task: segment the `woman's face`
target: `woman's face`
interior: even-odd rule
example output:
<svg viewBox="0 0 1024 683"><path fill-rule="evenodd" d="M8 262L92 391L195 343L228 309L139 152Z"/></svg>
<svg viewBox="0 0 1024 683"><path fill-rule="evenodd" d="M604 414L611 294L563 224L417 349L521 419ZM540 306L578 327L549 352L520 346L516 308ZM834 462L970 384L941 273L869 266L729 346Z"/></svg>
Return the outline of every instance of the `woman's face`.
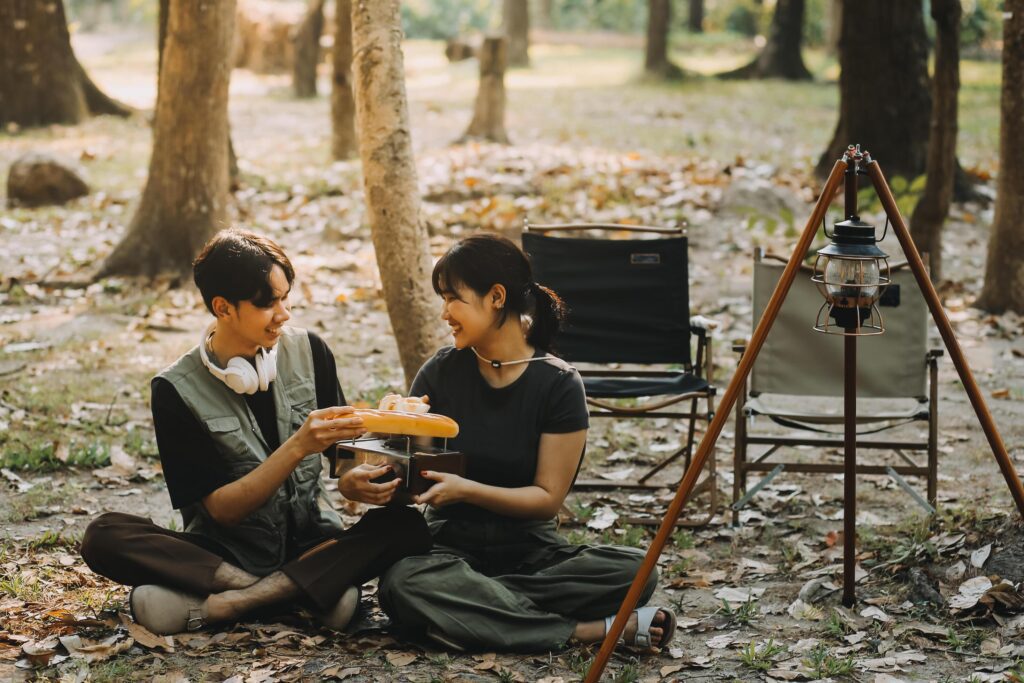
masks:
<svg viewBox="0 0 1024 683"><path fill-rule="evenodd" d="M454 346L459 349L480 345L481 341L496 330L495 325L499 304L504 304L503 300L497 301L493 291L484 296L479 295L471 289L460 285L451 290L442 291L441 295L443 300L441 317L450 326Z"/></svg>

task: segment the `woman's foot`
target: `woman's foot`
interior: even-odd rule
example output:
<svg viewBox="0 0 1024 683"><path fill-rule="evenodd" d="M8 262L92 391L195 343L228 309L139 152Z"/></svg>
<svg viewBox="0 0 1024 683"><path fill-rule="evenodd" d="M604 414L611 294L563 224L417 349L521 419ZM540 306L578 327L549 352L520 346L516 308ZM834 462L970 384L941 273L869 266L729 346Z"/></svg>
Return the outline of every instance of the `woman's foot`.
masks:
<svg viewBox="0 0 1024 683"><path fill-rule="evenodd" d="M671 641L675 634L676 616L669 608L649 606L635 610L631 614L623 631L620 641L631 647L649 648L654 647L662 648ZM614 619L614 615L604 620L578 623L573 634L573 640L584 643L595 643L603 640Z"/></svg>

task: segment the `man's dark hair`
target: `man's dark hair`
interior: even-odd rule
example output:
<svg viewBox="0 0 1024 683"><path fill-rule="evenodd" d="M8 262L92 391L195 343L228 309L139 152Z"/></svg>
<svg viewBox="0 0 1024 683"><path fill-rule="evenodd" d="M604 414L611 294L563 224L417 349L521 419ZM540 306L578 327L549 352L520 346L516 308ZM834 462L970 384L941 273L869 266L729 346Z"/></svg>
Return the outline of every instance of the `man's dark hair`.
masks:
<svg viewBox="0 0 1024 683"><path fill-rule="evenodd" d="M212 300L219 295L236 306L242 301L249 301L257 307L268 307L275 298L269 277L274 265L281 266L290 286L294 279L294 269L283 249L271 239L240 229L221 230L209 240L193 262L194 281L202 296L207 309L213 314Z"/></svg>

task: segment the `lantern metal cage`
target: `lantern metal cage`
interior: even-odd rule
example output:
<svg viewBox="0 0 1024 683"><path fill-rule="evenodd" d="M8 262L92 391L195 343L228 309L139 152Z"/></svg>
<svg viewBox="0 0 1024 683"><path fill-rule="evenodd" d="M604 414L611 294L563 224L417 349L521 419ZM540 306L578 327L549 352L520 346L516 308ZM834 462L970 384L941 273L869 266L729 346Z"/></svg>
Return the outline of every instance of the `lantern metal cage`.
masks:
<svg viewBox="0 0 1024 683"><path fill-rule="evenodd" d="M878 248L873 226L853 217L835 224L833 234L825 233L833 241L817 252L812 278L825 300L817 313L814 330L828 334L866 336L883 334L884 322L876 304L891 280L888 256Z"/></svg>

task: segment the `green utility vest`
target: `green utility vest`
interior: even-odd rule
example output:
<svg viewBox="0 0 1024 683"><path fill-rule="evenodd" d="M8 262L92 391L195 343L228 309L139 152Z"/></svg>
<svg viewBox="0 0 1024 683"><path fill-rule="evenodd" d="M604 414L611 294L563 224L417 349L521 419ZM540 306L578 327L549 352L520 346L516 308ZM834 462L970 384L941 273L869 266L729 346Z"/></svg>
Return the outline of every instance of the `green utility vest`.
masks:
<svg viewBox="0 0 1024 683"><path fill-rule="evenodd" d="M216 523L200 502L182 510L187 532L201 534L218 542L230 550L244 570L255 575L264 576L278 569L289 559L289 552L336 533L343 528L339 517L326 501L321 481L321 455L316 453L305 457L286 480L263 505L234 527ZM238 480L264 462L271 452L246 401L207 370L196 346L159 375L171 382L185 403L212 438L232 480ZM286 327L278 342L277 377L270 385L276 409L278 435L281 445L299 429L316 405L313 360L306 330Z"/></svg>

